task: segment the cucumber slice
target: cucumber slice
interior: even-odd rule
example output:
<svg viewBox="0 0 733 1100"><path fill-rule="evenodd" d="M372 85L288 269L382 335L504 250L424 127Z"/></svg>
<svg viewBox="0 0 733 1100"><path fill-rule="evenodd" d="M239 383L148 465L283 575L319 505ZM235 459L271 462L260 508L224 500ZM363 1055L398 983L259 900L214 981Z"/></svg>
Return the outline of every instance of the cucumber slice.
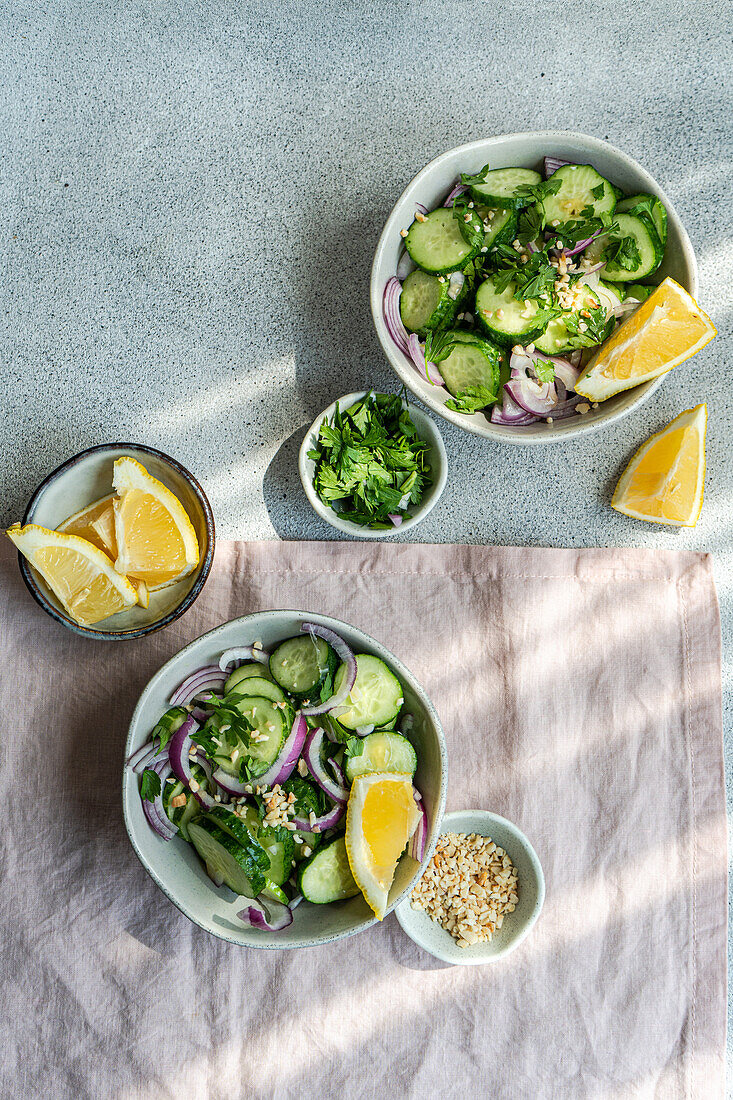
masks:
<svg viewBox="0 0 733 1100"><path fill-rule="evenodd" d="M169 819L173 824L178 825L181 817L185 809L185 803L175 807L171 807L170 803L173 798L178 797L184 793L188 794L186 786L183 782L169 779L165 781L163 792L163 807L165 812Z"/></svg>
<svg viewBox="0 0 733 1100"><path fill-rule="evenodd" d="M499 208L493 209L480 205L476 209L484 224L485 234L483 247L489 248L499 244L507 244L514 240L517 227L517 214L515 209L511 208L503 209Z"/></svg>
<svg viewBox="0 0 733 1100"><path fill-rule="evenodd" d="M322 639L306 633L286 640L277 647L270 657L269 669L277 684L292 694L301 695L311 691L320 685L325 678L328 667L329 645Z"/></svg>
<svg viewBox="0 0 733 1100"><path fill-rule="evenodd" d="M252 677L264 678L272 681L268 666L257 662L249 662L236 669L231 673L224 686L224 693L227 694L238 684L243 680Z"/></svg>
<svg viewBox="0 0 733 1100"><path fill-rule="evenodd" d="M457 299L452 298L449 293L451 286L449 281L428 273L418 268L407 276L403 284L400 299L400 315L406 329L423 337L430 331L445 323L457 312Z"/></svg>
<svg viewBox="0 0 733 1100"><path fill-rule="evenodd" d="M653 286L647 286L639 284L631 284L625 288L626 290L626 297L630 297L636 299L640 302L645 301L654 291L657 288Z"/></svg>
<svg viewBox="0 0 733 1100"><path fill-rule="evenodd" d="M527 205L532 200L525 196L517 195L517 189L522 186L535 186L543 180L541 176L537 171L515 167L487 171L483 178L483 182L470 186L470 192L475 201L492 206L511 209L517 206Z"/></svg>
<svg viewBox="0 0 733 1100"><path fill-rule="evenodd" d="M266 877L276 886L280 886L290 877L295 846L292 836L286 829L275 829L264 826L254 807L248 805L242 816L225 807L216 807L206 813L206 817L245 846L249 842L258 844L267 855L269 863L264 869Z"/></svg>
<svg viewBox="0 0 733 1100"><path fill-rule="evenodd" d="M246 822L228 806L215 806L205 812L205 818L232 837L239 843L245 847L257 843L256 832L249 828ZM256 811L253 810L256 818Z"/></svg>
<svg viewBox="0 0 733 1100"><path fill-rule="evenodd" d="M640 216L650 216L663 249L666 245L667 233L667 214L666 209L662 203L656 196L647 193L643 193L621 199L616 206L616 213L631 213Z"/></svg>
<svg viewBox="0 0 733 1100"><path fill-rule="evenodd" d="M355 896L360 892L351 872L343 833L324 844L300 866L298 881L300 891L305 899L315 904L326 904Z"/></svg>
<svg viewBox="0 0 733 1100"><path fill-rule="evenodd" d="M350 730L369 725L383 725L397 716L404 702L402 684L382 660L369 654L360 654L356 656L357 666L357 674L353 688L343 705L350 709L338 716L340 724ZM334 683L334 691L338 692L345 674L345 666L341 665L336 675Z"/></svg>
<svg viewBox="0 0 733 1100"><path fill-rule="evenodd" d="M189 824L201 816L202 809L201 805L193 794L190 794L180 819L178 823L179 827L179 833L183 839L190 843L191 839L189 831Z"/></svg>
<svg viewBox="0 0 733 1100"><path fill-rule="evenodd" d="M271 700L261 696L246 696L232 699L232 704L247 720L254 729L262 736L261 740L250 742L245 752L254 763L256 771L261 774L275 761L289 732L289 714ZM225 740L221 753L214 758L225 770L234 775L238 775L238 767L229 758L229 752L240 745ZM223 740L227 734L220 734Z"/></svg>
<svg viewBox="0 0 733 1100"><path fill-rule="evenodd" d="M362 740L362 752L358 755L346 758L345 772L350 783L358 776L378 772L397 773L414 775L417 767L417 756L411 743L403 735L393 732L374 732Z"/></svg>
<svg viewBox="0 0 733 1100"><path fill-rule="evenodd" d="M222 879L225 884L237 894L252 898L256 897L265 885L265 876L263 871L267 864L267 857L263 850L251 840L249 846L244 846L212 822L205 819L192 823L189 828L191 840L200 857L211 871Z"/></svg>
<svg viewBox="0 0 733 1100"><path fill-rule="evenodd" d="M560 183L560 189L556 194L546 196L541 202L547 222L551 224L555 219L561 223L579 218L583 210L589 207L592 211L592 216L598 217L603 213L612 214L616 206L616 195L612 184L589 165L566 165L554 172L551 179Z"/></svg>
<svg viewBox="0 0 733 1100"><path fill-rule="evenodd" d="M663 258L663 250L658 236L650 219L622 213L614 217L620 234L624 237L632 237L640 254L639 263L631 270L627 270L612 262L607 263L603 272L604 282L635 282L650 275L657 269ZM606 247L611 243L608 235L604 233L595 238L584 251L584 256L593 263L599 262Z"/></svg>
<svg viewBox="0 0 733 1100"><path fill-rule="evenodd" d="M581 309L599 308L602 304L599 296L588 286L584 284L578 284L575 289L576 294L580 297L575 310L568 311L550 321L544 333L534 341L536 350L552 355L573 350L582 345L566 327L565 320L568 316L576 316Z"/></svg>
<svg viewBox="0 0 733 1100"><path fill-rule="evenodd" d="M502 345L510 345L516 343L519 338L525 344L534 340L544 331L545 325L538 325L533 320L540 306L536 300L521 301L514 298L515 287L511 282L501 294L496 291L491 275L479 286L476 295L476 314L481 325L490 336Z"/></svg>
<svg viewBox="0 0 733 1100"><path fill-rule="evenodd" d="M289 703L288 698L283 690L269 678L250 676L239 681L234 687L230 695L228 694L226 698L227 703L235 704L238 699L250 696L257 696L268 699L274 702Z"/></svg>
<svg viewBox="0 0 733 1100"><path fill-rule="evenodd" d="M618 302L623 302L628 292L621 283L606 283L600 278L598 287L595 292L603 302L603 293L610 295Z"/></svg>
<svg viewBox="0 0 733 1100"><path fill-rule="evenodd" d="M469 387L485 386L495 394L498 394L501 357L500 352L489 342L478 337L469 341L458 341L445 359L436 365L450 393L455 396Z"/></svg>
<svg viewBox="0 0 733 1100"><path fill-rule="evenodd" d="M464 235L461 218L455 216L451 208L440 208L428 214L424 221L414 221L405 240L405 246L411 258L421 269L434 274L446 274L464 267L478 252L483 243L483 227L476 215L472 224L476 228L481 228L481 234L477 233L475 243L469 243Z"/></svg>

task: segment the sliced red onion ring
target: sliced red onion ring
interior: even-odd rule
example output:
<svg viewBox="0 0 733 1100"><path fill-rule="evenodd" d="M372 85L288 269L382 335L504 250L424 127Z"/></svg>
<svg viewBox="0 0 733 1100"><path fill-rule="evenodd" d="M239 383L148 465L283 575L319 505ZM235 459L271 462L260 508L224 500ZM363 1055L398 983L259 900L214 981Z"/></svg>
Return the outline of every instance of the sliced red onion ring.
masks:
<svg viewBox="0 0 733 1100"><path fill-rule="evenodd" d="M455 185L446 198L443 204L444 207L452 207L456 198L464 193L468 190L467 186L459 182Z"/></svg>
<svg viewBox="0 0 733 1100"><path fill-rule="evenodd" d="M218 665L209 665L198 669L183 681L172 695L170 701L170 705L187 705L204 690L220 690L224 685L228 675L220 669Z"/></svg>
<svg viewBox="0 0 733 1100"><path fill-rule="evenodd" d="M160 792L153 801L142 800L143 812L148 822L155 832L165 840L168 840L178 832L178 827L171 822L166 813L163 804L163 793L165 782L171 772L170 764L165 760L158 762L154 769L160 778Z"/></svg>
<svg viewBox="0 0 733 1100"><path fill-rule="evenodd" d="M552 414L557 402L557 394L551 383L537 383L528 378L516 378L506 383L504 389L516 403L527 412L535 416L544 417Z"/></svg>
<svg viewBox="0 0 733 1100"><path fill-rule="evenodd" d="M510 397L505 386L502 397L502 406L494 405L490 419L494 423L506 426L524 426L535 423L539 418L528 413Z"/></svg>
<svg viewBox="0 0 733 1100"><path fill-rule="evenodd" d="M348 782L346 778L344 770L340 764L335 759L331 758L328 762L332 772L334 775L338 784L344 789L348 788Z"/></svg>
<svg viewBox="0 0 733 1100"><path fill-rule="evenodd" d="M301 626L301 632L310 634L321 638L329 644L346 667L345 674L340 689L324 702L317 705L302 706L303 715L318 715L333 711L334 707L339 707L346 700L354 685L357 670L356 659L351 649L340 636L328 628L313 623L303 622Z"/></svg>
<svg viewBox="0 0 733 1100"><path fill-rule="evenodd" d="M129 757L125 765L131 767L138 775L147 766L151 764L160 753L165 751L158 748L152 740L144 745Z"/></svg>
<svg viewBox="0 0 733 1100"><path fill-rule="evenodd" d="M419 372L430 384L438 386L444 386L444 381L436 365L426 359L424 350L416 333L411 333L408 337L408 346L407 353L412 360Z"/></svg>
<svg viewBox="0 0 733 1100"><path fill-rule="evenodd" d="M219 669L226 672L227 668L235 662L242 662L248 660L253 660L266 665L269 663L269 654L260 646L244 646L230 649L224 652L219 659Z"/></svg>
<svg viewBox="0 0 733 1100"><path fill-rule="evenodd" d="M567 389L573 390L580 374L580 369L571 362L569 358L554 356L549 355L535 351L530 353L525 350L524 357L528 360L535 361L549 361L554 365L555 371L555 378L561 380ZM510 362L513 367L514 356L513 354Z"/></svg>
<svg viewBox="0 0 733 1100"><path fill-rule="evenodd" d="M584 250L598 234L602 232L601 227L588 238L575 244L573 248L568 250L568 249L563 250L565 256L568 257L576 255Z"/></svg>
<svg viewBox="0 0 733 1100"><path fill-rule="evenodd" d="M174 773L179 780L189 786L192 778L190 753L193 743L190 736L200 728L198 722L190 715L174 734L168 748L169 761Z"/></svg>
<svg viewBox="0 0 733 1100"><path fill-rule="evenodd" d="M555 157L544 156L544 171L545 179L548 179L556 171L561 167L571 163Z"/></svg>
<svg viewBox="0 0 733 1100"><path fill-rule="evenodd" d="M395 527L399 527L403 521L403 516L397 513L392 513L387 515Z"/></svg>
<svg viewBox="0 0 733 1100"><path fill-rule="evenodd" d="M295 717L291 731L275 761L265 772L249 781L243 781L233 776L221 768L217 768L213 773L213 781L228 794L241 797L249 793L246 789L255 785L270 788L277 783L283 783L291 774L299 758L309 729L301 711Z"/></svg>
<svg viewBox="0 0 733 1100"><path fill-rule="evenodd" d="M415 204L415 210L419 212L425 217L428 213L428 208L424 205L420 203L416 202Z"/></svg>
<svg viewBox="0 0 733 1100"><path fill-rule="evenodd" d="M409 843L408 852L410 856L421 863L424 858L427 844L428 830L428 821L426 809L419 791L415 787L413 791L416 803L420 812L420 819Z"/></svg>
<svg viewBox="0 0 733 1100"><path fill-rule="evenodd" d="M582 283L606 266L605 262L599 262L583 272L577 282Z"/></svg>
<svg viewBox="0 0 733 1100"><path fill-rule="evenodd" d="M349 793L347 788L339 784L329 776L320 760L320 753L324 737L324 730L319 727L310 732L306 740L303 754L304 758L313 778L320 788L335 802L344 804L348 801Z"/></svg>
<svg viewBox="0 0 733 1100"><path fill-rule="evenodd" d="M407 356L408 352L408 335L401 318L399 307L399 300L402 290L401 284L396 277L392 277L386 283L383 296L383 313L386 327L392 339L400 351Z"/></svg>
<svg viewBox="0 0 733 1100"><path fill-rule="evenodd" d="M292 924L293 918L290 906L269 898L264 902L261 895L256 899L248 900L247 906L236 915L248 926L264 931L280 931Z"/></svg>
<svg viewBox="0 0 733 1100"><path fill-rule="evenodd" d="M335 804L332 809L325 814L318 818L311 824L308 818L304 818L296 816L292 819L297 829L302 832L310 832L321 833L334 826L339 822L345 811L345 806L341 804Z"/></svg>
<svg viewBox="0 0 733 1100"><path fill-rule="evenodd" d="M398 261L396 272L396 277L401 284L405 279L416 267L416 265L410 256L406 249L404 249Z"/></svg>

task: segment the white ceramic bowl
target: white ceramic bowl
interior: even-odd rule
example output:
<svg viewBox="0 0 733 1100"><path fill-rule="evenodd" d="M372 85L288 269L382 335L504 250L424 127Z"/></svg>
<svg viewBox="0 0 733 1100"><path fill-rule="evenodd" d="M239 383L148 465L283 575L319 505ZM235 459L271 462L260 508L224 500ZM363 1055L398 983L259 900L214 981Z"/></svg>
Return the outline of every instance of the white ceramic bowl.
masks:
<svg viewBox="0 0 733 1100"><path fill-rule="evenodd" d="M480 140L447 151L428 164L407 186L390 214L377 245L371 273L371 308L377 335L385 355L400 379L429 409L463 429L497 441L524 444L558 442L579 434L586 434L615 421L639 405L662 383L663 377L612 397L585 415L577 415L549 425L544 422L520 428L492 424L484 413L468 415L454 412L444 406L450 394L421 378L411 361L394 345L384 321L382 303L385 285L395 273L403 245L399 230L409 227L413 219L416 201L432 209L442 202L462 173L474 173L487 163L493 168L517 166L541 170L546 155L580 163L589 163L626 193L646 192L656 194L667 208L668 236L663 263L651 280L656 283L670 275L695 297L697 293L697 265L690 240L673 205L655 180L633 159L604 140L569 131L540 131L499 136Z"/></svg>
<svg viewBox="0 0 733 1100"><path fill-rule="evenodd" d="M90 448L72 457L48 475L35 491L25 511L23 521L54 529L67 518L96 500L111 493L114 461L123 456L131 457L143 465L151 475L167 486L181 501L195 529L200 549L199 565L191 574L170 587L151 593L149 608L135 606L91 626L82 626L73 620L25 557L19 553L20 570L30 594L51 617L77 634L97 640L114 641L135 639L151 633L171 623L191 607L206 582L213 562L215 539L214 519L210 504L202 488L192 474L175 459L147 445L122 442L105 444Z"/></svg>
<svg viewBox="0 0 733 1100"><path fill-rule="evenodd" d="M157 671L140 696L132 718L125 749L125 760L146 742L158 718L167 708L171 693L186 676L203 665L216 663L224 649L260 640L266 650L287 637L298 634L303 620L321 624L339 633L354 650L376 654L392 668L403 684L407 712L414 714L414 727L410 734L419 759L415 781L428 812L430 827L425 859L421 865L407 854L402 856L389 897L388 911L392 910L410 890L432 854L445 804L447 757L441 722L427 695L411 673L385 647L356 628L326 616L297 611L269 610L227 622L190 643ZM166 842L150 829L142 811L138 777L126 766L123 771L122 792L124 820L133 848L147 872L164 893L190 920L214 935L237 945L271 949L304 947L330 942L366 929L377 921L361 895L340 903L321 906L303 902L295 909L293 923L280 933L261 932L243 925L236 915L243 905L228 888L215 888L193 848L177 836Z"/></svg>
<svg viewBox="0 0 733 1100"><path fill-rule="evenodd" d="M412 909L408 895L397 907L396 916L405 933L419 946L440 960L455 965L478 965L496 961L511 952L524 940L539 917L544 902L545 886L541 864L529 840L515 824L500 816L484 810L466 810L449 813L443 819L440 829L441 834L451 832L487 836L507 852L518 874L519 900L516 909L505 917L502 927L488 942L461 949L449 933L443 929L423 911Z"/></svg>
<svg viewBox="0 0 733 1100"><path fill-rule="evenodd" d="M362 400L369 391L363 391L345 395L334 402L318 416L306 433L299 454L299 472L302 485L310 503L319 516L337 530L357 537L373 539L389 537L410 529L420 522L436 504L445 487L447 476L447 453L441 434L431 418L413 404L408 405L409 413L420 437L429 443L429 459L433 472L433 482L417 508L411 506L413 515L395 528L388 530L377 530L365 527L341 518L336 511L328 507L320 500L313 486L315 464L307 452L315 447L322 422L325 418L330 421L334 414L337 403L342 411Z"/></svg>

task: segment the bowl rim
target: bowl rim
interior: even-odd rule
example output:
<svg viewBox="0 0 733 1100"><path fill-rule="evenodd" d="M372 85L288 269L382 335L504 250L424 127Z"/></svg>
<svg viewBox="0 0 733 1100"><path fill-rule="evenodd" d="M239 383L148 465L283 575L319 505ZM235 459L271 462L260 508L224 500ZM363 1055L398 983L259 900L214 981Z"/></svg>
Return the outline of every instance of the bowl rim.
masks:
<svg viewBox="0 0 733 1100"><path fill-rule="evenodd" d="M525 833L517 824L507 818L488 810L467 808L460 810L453 810L443 816L439 831L439 836L450 830L451 826L459 819L468 815L475 820L481 820L488 829L494 822L507 829L515 836L527 855L537 879L537 896L531 912L526 919L524 926L510 942L490 956L457 958L448 957L447 953L438 953L420 940L416 939L406 927L402 916L410 900L404 897L395 913L403 931L418 947L444 962L454 965L486 965L504 958L518 947L525 940L536 923L543 909L546 893L546 886L543 868L535 850Z"/></svg>
<svg viewBox="0 0 733 1100"><path fill-rule="evenodd" d="M215 547L215 523L211 505L202 487L192 473L178 461L165 453L145 444L124 441L100 444L85 449L61 463L44 478L33 493L26 507L22 524L33 523L32 514L49 485L58 477L91 455L110 450L129 449L150 455L174 468L189 484L201 506L207 537L207 550L199 566L199 571L194 584L178 604L159 619L145 625L124 630L104 631L78 624L49 601L36 580L33 570L24 555L18 552L19 567L25 584L32 597L50 617L78 635L103 641L115 641L139 638L150 634L170 624L186 612L198 597L208 578L213 562Z"/></svg>
<svg viewBox="0 0 733 1100"><path fill-rule="evenodd" d="M446 447L439 428L426 412L411 402L407 402L407 408L414 420L419 434L429 443L439 458L439 470L430 492L430 499L419 507L417 513L392 530L373 530L340 518L332 509L326 507L316 494L308 468L308 452L313 436L317 436L323 418L331 418L338 403L345 410L371 392L381 392L372 388L343 395L335 400L317 416L307 430L299 450L298 466L300 479L307 498L316 513L333 528L342 532L362 539L391 538L414 527L429 514L438 502L445 488L448 474L448 460Z"/></svg>
<svg viewBox="0 0 733 1100"><path fill-rule="evenodd" d="M128 815L127 780L130 773L125 764L134 750L131 746L134 728L149 692L163 676L170 665L205 639L211 639L233 624L243 625L255 618L290 616L306 621L312 621L336 630L344 627L360 636L379 653L386 654L392 668L409 683L411 688L419 698L435 729L441 766L440 785L433 827L423 857L406 887L385 910L385 918L404 900L429 862L442 827L447 789L448 754L444 731L436 708L422 685L411 671L380 642L358 627L324 614L294 609L264 609L222 623L187 643L155 671L143 688L134 709L127 731L121 775L121 794L124 825L131 845L143 868L166 897L185 917L202 930L237 947L261 950L294 950L306 947L316 947L355 935L381 922L373 914L353 928L323 938L290 943L271 941L272 933L268 933L266 941L244 944L222 930L206 927L193 915L183 903L178 901L160 879L139 848L133 834L134 827Z"/></svg>
<svg viewBox="0 0 733 1100"><path fill-rule="evenodd" d="M663 203L679 237L682 255L689 272L689 286L685 287L694 299L698 295L698 272L696 256L687 231L674 205L653 176L634 158L606 140L574 130L538 130L498 134L463 144L446 150L428 162L407 184L392 207L379 237L372 262L370 282L370 303L373 323L381 349L401 382L434 413L458 427L482 438L510 444L534 446L553 444L591 434L618 421L641 406L663 382L665 374L640 386L637 399L626 407L611 410L604 416L591 420L581 417L562 422L563 428L553 426L546 432L536 435L522 435L521 429L473 421L433 400L430 394L419 387L420 379L415 370L402 363L388 335L382 313L383 286L379 286L384 252L397 226L396 212L402 201L430 177L436 167L458 154L468 154L516 139L576 141L600 151L610 151L643 179L645 189L657 195Z"/></svg>

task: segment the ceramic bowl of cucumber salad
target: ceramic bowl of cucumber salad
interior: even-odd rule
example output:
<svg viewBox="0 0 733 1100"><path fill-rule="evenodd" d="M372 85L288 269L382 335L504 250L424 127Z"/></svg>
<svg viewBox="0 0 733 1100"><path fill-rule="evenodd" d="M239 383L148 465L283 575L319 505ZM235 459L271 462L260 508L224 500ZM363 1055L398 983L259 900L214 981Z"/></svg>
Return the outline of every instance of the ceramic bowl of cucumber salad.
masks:
<svg viewBox="0 0 733 1100"><path fill-rule="evenodd" d="M212 934L238 945L274 949L319 945L362 931L390 912L410 891L431 857L445 807L447 749L436 710L415 678L385 647L356 628L329 617L294 611L264 611L223 624L185 647L155 674L140 697L130 724L123 774L123 811L127 831L136 854L155 883L188 918Z"/></svg>
<svg viewBox="0 0 733 1100"><path fill-rule="evenodd" d="M433 160L408 185L388 218L376 250L371 277L371 307L377 334L387 358L402 382L433 411L467 431L500 441L526 444L556 442L614 422L649 397L664 377L624 390L599 403L583 398L583 380L611 335L668 276L696 295L698 271L690 240L673 206L655 180L632 158L603 140L572 132L546 131L489 138L452 149Z"/></svg>

